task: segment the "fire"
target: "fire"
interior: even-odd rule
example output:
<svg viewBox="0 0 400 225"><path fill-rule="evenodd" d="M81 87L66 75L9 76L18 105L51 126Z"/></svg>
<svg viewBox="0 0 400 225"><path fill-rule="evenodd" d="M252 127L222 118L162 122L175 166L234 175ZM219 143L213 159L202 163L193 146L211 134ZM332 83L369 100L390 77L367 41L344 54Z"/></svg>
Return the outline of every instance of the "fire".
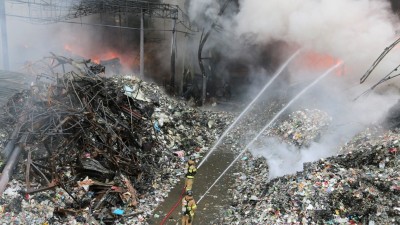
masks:
<svg viewBox="0 0 400 225"><path fill-rule="evenodd" d="M73 51L71 46L67 44L64 46L64 49L69 52L72 52Z"/></svg>
<svg viewBox="0 0 400 225"><path fill-rule="evenodd" d="M108 60L116 58L120 58L121 60L122 56L115 52L111 51L108 52L104 52L99 54L92 57L91 58L92 61L98 64L99 64L101 60Z"/></svg>
<svg viewBox="0 0 400 225"><path fill-rule="evenodd" d="M297 60L297 65L302 68L306 68L307 70L316 71L318 71L317 72L326 70L340 62L342 61L339 59L326 54L323 54L315 52L310 51L306 53L303 53L301 57ZM336 70L336 75L340 76L344 75L346 71L344 66L343 65L340 69Z"/></svg>
<svg viewBox="0 0 400 225"><path fill-rule="evenodd" d="M95 63L99 64L101 60L102 61L105 61L110 60L115 58L119 58L121 63L123 67L127 68L131 68L131 67L139 64L135 58L134 57L134 53L133 51L131 55L126 54L122 54L117 52L113 50L109 50L109 49L105 47L101 49L97 50L92 50L94 49L87 50L84 48L79 47L70 45L69 44L65 44L63 49L72 54L83 57L84 58L90 59Z"/></svg>
<svg viewBox="0 0 400 225"><path fill-rule="evenodd" d="M94 63L99 64L100 64L100 60L97 58L93 58L91 59Z"/></svg>

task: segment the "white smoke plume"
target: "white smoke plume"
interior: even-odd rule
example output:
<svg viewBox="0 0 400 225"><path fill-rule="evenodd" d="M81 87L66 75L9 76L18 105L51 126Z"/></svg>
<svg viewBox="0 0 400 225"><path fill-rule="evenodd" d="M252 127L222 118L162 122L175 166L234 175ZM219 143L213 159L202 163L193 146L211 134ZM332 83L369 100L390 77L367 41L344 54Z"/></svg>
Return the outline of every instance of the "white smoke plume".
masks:
<svg viewBox="0 0 400 225"><path fill-rule="evenodd" d="M220 8L220 6L217 1L213 0L203 0L205 1L197 0L194 1L192 0L189 7L188 12L190 16L193 21L196 21L196 23L205 23L208 20L214 21L218 19L218 15Z"/></svg>
<svg viewBox="0 0 400 225"><path fill-rule="evenodd" d="M276 177L288 174L292 174L303 169L303 163L315 161L324 158L337 154L340 147L348 141L355 135L370 125L377 123L382 119L382 115L398 100L397 94L377 95L372 95L367 98L362 98L357 101L353 101L346 96L338 86L331 85L335 83L332 79L327 79L317 87L311 89L293 107L294 109L317 108L326 112L333 118L332 122L325 132L323 132L321 138L316 142L312 142L309 147L300 149L288 144L277 138L259 138L264 147L250 150L255 155L262 156L267 159L269 170L269 178L272 179Z"/></svg>
<svg viewBox="0 0 400 225"><path fill-rule="evenodd" d="M206 28L210 27L210 21L217 21L224 26L222 31L212 33L216 37L208 44L211 49L229 43L234 49L245 44L256 45L262 48L271 47L271 43L283 42L293 47L289 51L294 52L296 48L302 48L305 53L312 52L321 58L327 56L343 62L345 67L313 88L295 105L290 108L317 108L327 112L334 117L334 122L322 139L317 143L313 143L310 148L299 151L294 148L275 139L264 140L268 147L252 152L256 154L260 154L267 158L271 178L301 170L303 163L336 154L337 147L347 141L355 134L370 124L379 121L391 105L397 101L398 91L381 95L374 94L354 102L354 98L371 86L397 66L400 61L400 48L395 48L388 54L363 86L359 86L359 79L384 49L400 37L398 33L400 27L399 19L392 13L389 0L270 0L266 1L254 0L239 0L237 12L231 10L222 17L216 17L220 7L210 0L191 0L190 13L193 20L202 24ZM308 84L323 71L327 69L335 63L316 71L312 67L324 60L317 57L311 61L310 68L304 68L294 67L290 68L291 79L283 89L288 90L293 89L293 85L304 86ZM224 51L228 53L226 58L233 58L233 53L241 55L251 55L251 52L235 51ZM229 42L225 37L229 35Z"/></svg>
<svg viewBox="0 0 400 225"><path fill-rule="evenodd" d="M240 10L236 17L236 21L235 33L239 36L251 35L254 41L258 43L267 43L273 40L283 40L290 43L294 43L317 52L330 55L343 60L345 64L357 72L363 71L368 67L384 48L393 42L396 38L396 31L399 27L398 21L391 12L389 1L377 0L288 0L284 1L276 0L263 1L251 0L242 0L240 3Z"/></svg>
<svg viewBox="0 0 400 225"><path fill-rule="evenodd" d="M323 148L316 151L312 148L299 150L294 146L283 143L279 140L274 138L269 138L262 141L266 147L252 150L252 153L256 156L262 156L266 158L269 169L269 179L285 175L294 173L303 169L303 163L313 161L331 155L331 152L328 150Z"/></svg>
<svg viewBox="0 0 400 225"><path fill-rule="evenodd" d="M233 38L254 44L265 45L274 41L282 41L342 60L353 73L360 73L366 70L383 50L399 36L395 32L400 28L398 18L391 12L390 3L386 0L284 0L286 1L274 0L263 1L255 0L239 0L238 13L233 14L225 13L225 17L218 17L220 6L215 1L207 0L191 0L189 10L192 20L203 25L207 28L214 21L224 25L224 30ZM378 71L385 72L389 68L393 69L398 61L400 50L394 49L395 54L388 55L381 65L384 69ZM208 45L216 46L214 42ZM231 45L242 44L236 42Z"/></svg>

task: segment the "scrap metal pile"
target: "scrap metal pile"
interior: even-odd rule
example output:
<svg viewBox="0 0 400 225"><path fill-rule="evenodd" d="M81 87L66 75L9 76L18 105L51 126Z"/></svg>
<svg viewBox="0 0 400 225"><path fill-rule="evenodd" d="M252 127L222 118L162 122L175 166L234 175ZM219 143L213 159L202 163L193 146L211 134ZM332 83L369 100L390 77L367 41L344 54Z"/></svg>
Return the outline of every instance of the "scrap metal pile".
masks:
<svg viewBox="0 0 400 225"><path fill-rule="evenodd" d="M397 224L400 219L400 133L396 131L385 131L377 128L364 130L339 150L339 155L304 164L303 171L269 180L269 170L266 159L262 157L257 157L249 153L240 160L242 171L234 174L236 181L235 187L229 191L232 197L231 207L222 211L220 220L216 221L217 224L339 224ZM313 137L313 130L303 126L303 137ZM290 119L278 125L274 129L283 130L290 124ZM319 118L313 116L310 111L304 111L304 117L311 118ZM312 126L313 123L304 123L303 125ZM295 138L292 145L296 145ZM292 124L294 128L297 124Z"/></svg>
<svg viewBox="0 0 400 225"><path fill-rule="evenodd" d="M166 95L154 84L150 84L129 76L105 78L98 75L101 71L90 70L94 73L77 73L72 71L61 76L52 76L34 83L29 90L14 95L4 107L4 112L1 117L2 133L15 133L9 137L15 141L15 148L22 148L22 162L17 169L16 179L9 183L0 202L0 211L5 214L2 219L20 223L37 224L47 222L54 224L66 224L67 221L88 222L95 224L113 224L117 221L134 223L145 222L160 201L167 196L169 189L178 182L185 163L175 156L172 152L183 149L186 155L192 154L197 146L204 149L223 129L230 116L226 114L200 111L186 106L183 102L174 100ZM3 154L8 156L13 153L5 147ZM23 199L22 204L15 208L15 203ZM21 183L25 180L25 188Z"/></svg>

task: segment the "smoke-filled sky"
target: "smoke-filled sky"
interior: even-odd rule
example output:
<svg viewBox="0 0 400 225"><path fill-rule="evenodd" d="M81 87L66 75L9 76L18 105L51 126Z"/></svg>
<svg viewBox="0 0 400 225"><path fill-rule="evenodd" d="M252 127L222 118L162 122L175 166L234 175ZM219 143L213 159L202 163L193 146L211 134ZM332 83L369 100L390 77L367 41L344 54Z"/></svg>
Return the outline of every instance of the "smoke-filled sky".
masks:
<svg viewBox="0 0 400 225"><path fill-rule="evenodd" d="M291 109L312 107L327 111L333 118L333 124L326 134L319 143L314 143L310 148L296 154L291 147L274 140L264 140L269 143L265 149L258 149L257 153L265 156L268 160L272 177L300 170L303 162L311 161L335 154L338 146L369 125L381 120L388 108L397 102L399 91L374 94L355 102L352 100L396 67L400 61L400 48L395 48L385 58L364 85L359 85L359 79L384 49L400 37L400 23L398 17L394 14L389 0L270 0L266 1L252 0L238 0L237 10L227 10L223 17L218 17L220 6L213 0L192 0L189 10L192 19L206 27L210 27L210 21L217 21L224 28L212 34L221 38L214 38L208 45L211 49L226 44L228 35L230 39L229 44L235 47L247 44L273 49L272 43L287 43L285 53L287 59L297 49L302 49L302 54L289 67L291 78L282 89L297 93L320 74L339 61L343 62L343 67L308 91ZM248 52L238 51L235 54L253 54ZM232 51L228 53L227 58L232 58Z"/></svg>

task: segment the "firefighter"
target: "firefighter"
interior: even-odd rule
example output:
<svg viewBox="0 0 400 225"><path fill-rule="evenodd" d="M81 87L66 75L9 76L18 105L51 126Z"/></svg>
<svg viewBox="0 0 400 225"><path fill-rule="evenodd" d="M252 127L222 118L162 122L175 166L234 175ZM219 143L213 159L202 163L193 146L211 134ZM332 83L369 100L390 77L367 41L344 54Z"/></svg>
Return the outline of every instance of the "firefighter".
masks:
<svg viewBox="0 0 400 225"><path fill-rule="evenodd" d="M186 196L182 199L182 225L192 225L193 220L194 216L194 211L195 211L197 207L194 199L193 198L193 192L190 190L186 192Z"/></svg>
<svg viewBox="0 0 400 225"><path fill-rule="evenodd" d="M185 182L185 187L186 191L192 190L193 183L195 174L197 173L197 168L196 168L194 156L191 156L188 161L186 168L186 172L185 177L186 177Z"/></svg>

